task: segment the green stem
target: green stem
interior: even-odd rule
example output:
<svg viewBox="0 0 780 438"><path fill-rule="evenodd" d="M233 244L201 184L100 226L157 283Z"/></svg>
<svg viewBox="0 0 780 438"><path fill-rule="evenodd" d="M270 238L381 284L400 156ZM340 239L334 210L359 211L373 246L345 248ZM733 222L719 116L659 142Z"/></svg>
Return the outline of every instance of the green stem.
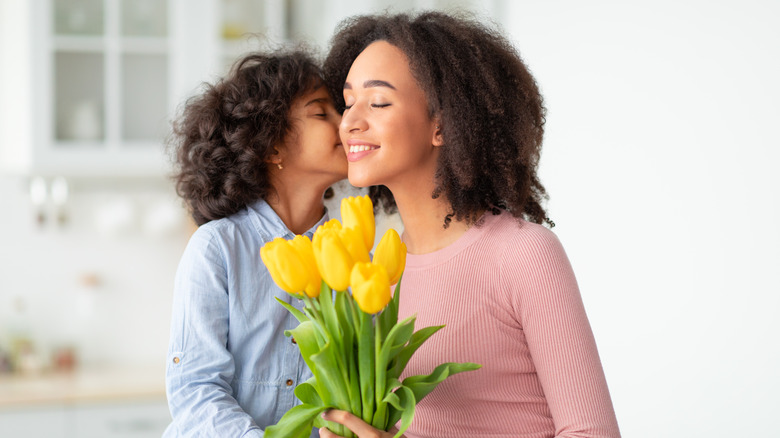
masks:
<svg viewBox="0 0 780 438"><path fill-rule="evenodd" d="M381 334L380 324L374 324L375 348L375 355L374 359L375 365L375 404L376 408L372 424L376 429L385 430L386 414L386 405L383 401L385 397L386 375L386 366L381 359L381 350L384 339L382 339Z"/></svg>

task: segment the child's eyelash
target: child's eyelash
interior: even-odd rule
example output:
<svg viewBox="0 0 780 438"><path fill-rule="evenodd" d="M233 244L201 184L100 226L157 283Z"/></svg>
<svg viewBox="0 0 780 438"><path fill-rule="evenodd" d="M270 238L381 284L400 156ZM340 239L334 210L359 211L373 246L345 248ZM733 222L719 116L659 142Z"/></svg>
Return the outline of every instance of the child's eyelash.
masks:
<svg viewBox="0 0 780 438"><path fill-rule="evenodd" d="M384 108L389 106L392 105L388 103L386 104L371 104L371 107L378 108ZM353 106L351 105L345 105L344 108L344 110L348 110Z"/></svg>

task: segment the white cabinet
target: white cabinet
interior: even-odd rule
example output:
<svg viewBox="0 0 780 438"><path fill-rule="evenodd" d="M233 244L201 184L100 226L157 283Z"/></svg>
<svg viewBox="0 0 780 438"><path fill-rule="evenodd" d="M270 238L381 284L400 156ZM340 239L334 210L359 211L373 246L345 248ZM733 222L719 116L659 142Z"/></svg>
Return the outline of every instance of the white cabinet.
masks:
<svg viewBox="0 0 780 438"><path fill-rule="evenodd" d="M8 408L0 409L0 434L6 438L159 438L171 421L168 408L164 399L128 400L95 403L52 404L17 408Z"/></svg>
<svg viewBox="0 0 780 438"><path fill-rule="evenodd" d="M165 140L177 108L204 82L224 73L237 55L247 49L261 47L257 40L246 39L246 33L256 32L279 41L284 39L286 0L22 0L0 2L0 172L25 175L88 177L137 177L160 176L166 173L169 162L165 149Z"/></svg>
<svg viewBox="0 0 780 438"><path fill-rule="evenodd" d="M20 408L0 409L0 430L3 437L12 438L65 438L68 436L66 432L69 426L69 420L64 406L48 406L46 407L36 407Z"/></svg>
<svg viewBox="0 0 780 438"><path fill-rule="evenodd" d="M157 401L146 401L81 405L74 409L72 413L72 437L85 438L159 438L172 420L165 399Z"/></svg>
<svg viewBox="0 0 780 438"><path fill-rule="evenodd" d="M31 174L72 176L161 175L164 168L163 144L175 98L173 84L176 80L172 64L175 41L171 27L173 2L168 0L33 0L24 2L3 2L0 58L2 87L1 114L5 124L0 144L1 170Z"/></svg>
<svg viewBox="0 0 780 438"><path fill-rule="evenodd" d="M382 10L390 6L396 10L458 6L472 8L476 3L495 11L501 0L482 2L470 0L54 0L0 1L0 172L27 175L93 177L130 177L161 176L167 172L169 163L164 142L177 108L205 82L211 82L224 73L240 54L250 50L266 49L290 40L302 40L324 53L335 26L345 17Z"/></svg>

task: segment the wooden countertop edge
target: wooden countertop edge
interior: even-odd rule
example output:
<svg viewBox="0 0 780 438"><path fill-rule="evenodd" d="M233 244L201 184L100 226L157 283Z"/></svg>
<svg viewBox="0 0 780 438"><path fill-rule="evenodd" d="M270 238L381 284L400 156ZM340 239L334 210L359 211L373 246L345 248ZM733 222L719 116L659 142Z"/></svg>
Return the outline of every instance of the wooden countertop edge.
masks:
<svg viewBox="0 0 780 438"><path fill-rule="evenodd" d="M149 399L165 399L164 371L157 368L136 370L130 369L107 369L85 370L62 374L45 374L37 376L0 376L0 409L4 410L24 407L28 408L38 405L55 405L83 403L107 403L115 401L127 401Z"/></svg>

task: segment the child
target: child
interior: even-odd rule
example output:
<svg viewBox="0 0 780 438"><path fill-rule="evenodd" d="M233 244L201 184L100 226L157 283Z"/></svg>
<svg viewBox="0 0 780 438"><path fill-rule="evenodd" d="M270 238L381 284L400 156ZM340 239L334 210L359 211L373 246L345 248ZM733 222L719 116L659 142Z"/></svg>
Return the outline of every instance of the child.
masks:
<svg viewBox="0 0 780 438"><path fill-rule="evenodd" d="M280 298L299 308L303 305L275 285L259 255L259 248L276 237L291 238L297 233L311 236L316 227L329 219L322 197L330 185L346 177L346 158L337 132L340 119L322 79L320 68L305 51L253 53L240 60L226 78L206 87L204 94L189 100L174 129L177 172L175 178L177 193L185 200L198 226L183 255L176 275L169 351L167 359L166 388L173 421L163 436L262 437L264 428L275 423L298 402L293 392L297 384L311 377L294 340L284 336L284 330L294 328L298 323L274 298Z"/></svg>

